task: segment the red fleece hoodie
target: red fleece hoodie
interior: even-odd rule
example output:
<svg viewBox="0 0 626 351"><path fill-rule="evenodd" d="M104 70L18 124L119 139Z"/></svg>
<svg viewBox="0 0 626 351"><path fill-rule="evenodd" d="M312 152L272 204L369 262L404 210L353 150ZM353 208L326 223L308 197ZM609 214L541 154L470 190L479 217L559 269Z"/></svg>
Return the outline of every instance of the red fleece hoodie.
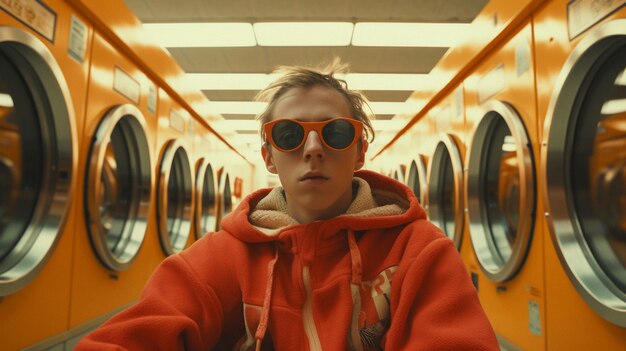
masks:
<svg viewBox="0 0 626 351"><path fill-rule="evenodd" d="M156 269L137 304L120 313L82 340L75 350L249 350L256 346L266 350L499 350L494 333L480 305L475 291L453 244L440 230L425 219L425 213L410 189L399 182L370 171L355 172L354 186L357 196L346 214L331 219L298 225L286 212L281 189L263 189L250 194L234 212L223 219L221 232L209 234L180 254L169 257Z"/></svg>

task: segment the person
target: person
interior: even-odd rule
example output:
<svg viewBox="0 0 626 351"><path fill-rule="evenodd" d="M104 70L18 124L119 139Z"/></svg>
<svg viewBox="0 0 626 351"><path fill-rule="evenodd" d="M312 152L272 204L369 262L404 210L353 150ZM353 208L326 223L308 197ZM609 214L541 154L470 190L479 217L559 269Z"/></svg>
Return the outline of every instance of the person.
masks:
<svg viewBox="0 0 626 351"><path fill-rule="evenodd" d="M336 62L324 71L298 67L282 67L280 78L259 94L261 100L270 100L266 111L259 116L264 142L261 153L268 171L278 175L282 186L258 190L247 196L232 213L223 218L221 231L207 235L179 254L167 258L154 272L137 303L114 317L84 338L76 350L370 350L499 350L493 330L481 307L465 268L452 242L436 227L430 223L412 191L402 183L372 171L363 170L368 143L374 134L366 109L366 99L333 75L344 70Z"/></svg>

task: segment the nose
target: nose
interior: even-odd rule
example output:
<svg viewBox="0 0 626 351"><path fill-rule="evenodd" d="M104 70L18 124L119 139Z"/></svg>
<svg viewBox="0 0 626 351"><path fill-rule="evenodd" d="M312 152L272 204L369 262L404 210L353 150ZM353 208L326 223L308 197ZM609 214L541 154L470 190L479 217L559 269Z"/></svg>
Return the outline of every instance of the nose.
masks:
<svg viewBox="0 0 626 351"><path fill-rule="evenodd" d="M325 153L323 145L319 135L316 131L311 131L306 137L305 142L303 146L303 157L308 160L312 158L323 159L325 155Z"/></svg>

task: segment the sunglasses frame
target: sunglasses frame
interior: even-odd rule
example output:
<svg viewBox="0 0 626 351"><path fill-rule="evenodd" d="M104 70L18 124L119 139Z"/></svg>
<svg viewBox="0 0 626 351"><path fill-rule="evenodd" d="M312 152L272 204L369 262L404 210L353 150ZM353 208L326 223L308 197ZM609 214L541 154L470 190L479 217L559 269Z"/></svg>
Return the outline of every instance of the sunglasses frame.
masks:
<svg viewBox="0 0 626 351"><path fill-rule="evenodd" d="M302 147L308 137L308 134L312 131L316 131L323 145L328 148L334 151L343 151L352 147L357 141L363 137L363 123L360 121L352 118L344 117L338 117L327 120L316 122L305 122L289 118L284 118L278 119L268 122L263 125L263 129L265 137L265 141L281 152L292 152L296 151ZM347 147L338 149L328 145L324 139L322 131L325 126L330 123L339 120L345 120L353 126L355 133L352 141ZM278 146L273 139L272 132L274 126L283 121L287 121L295 123L301 126L304 131L304 136L299 144L292 149L284 149Z"/></svg>

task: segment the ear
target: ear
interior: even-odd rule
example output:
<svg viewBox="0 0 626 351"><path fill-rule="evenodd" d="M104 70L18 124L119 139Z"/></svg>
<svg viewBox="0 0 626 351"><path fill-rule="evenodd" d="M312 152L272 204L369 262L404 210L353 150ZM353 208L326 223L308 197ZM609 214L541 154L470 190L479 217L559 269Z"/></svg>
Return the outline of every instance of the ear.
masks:
<svg viewBox="0 0 626 351"><path fill-rule="evenodd" d="M361 140L361 147L357 149L359 154L356 156L358 157L356 161L354 169L355 171L360 169L364 166L365 160L365 155L368 149L369 144L368 141L364 138L362 139Z"/></svg>
<svg viewBox="0 0 626 351"><path fill-rule="evenodd" d="M268 149L269 145L265 142L262 146L261 151L266 167L267 170L271 173L276 174L278 173L272 159L271 150Z"/></svg>

